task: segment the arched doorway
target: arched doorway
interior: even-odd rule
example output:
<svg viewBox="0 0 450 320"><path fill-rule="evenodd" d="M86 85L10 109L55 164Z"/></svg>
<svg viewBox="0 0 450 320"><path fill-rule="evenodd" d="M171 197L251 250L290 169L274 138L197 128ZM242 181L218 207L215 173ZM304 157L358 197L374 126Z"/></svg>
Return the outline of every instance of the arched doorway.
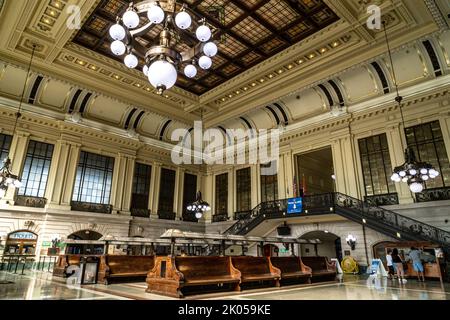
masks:
<svg viewBox="0 0 450 320"><path fill-rule="evenodd" d="M325 231L318 231L309 232L301 236L300 239L311 240L320 240L320 243L316 244L303 244L300 246L301 250L301 256L324 256L330 259L332 258L336 258L341 262L343 257L342 252L341 241L340 237L332 233Z"/></svg>
<svg viewBox="0 0 450 320"><path fill-rule="evenodd" d="M277 246L273 244L266 244L265 246L264 244L263 251L264 257L277 257L279 254L279 250L278 246Z"/></svg>
<svg viewBox="0 0 450 320"><path fill-rule="evenodd" d="M4 255L34 255L37 243L38 235L30 231L26 230L18 230L20 231L15 231L9 234L6 241Z"/></svg>
<svg viewBox="0 0 450 320"><path fill-rule="evenodd" d="M100 255L104 253L104 244L78 244L68 243L66 250L66 254L77 254L96 255ZM94 241L100 240L103 236L103 235L97 232L90 230L82 230L71 234L67 238L71 240L75 240Z"/></svg>

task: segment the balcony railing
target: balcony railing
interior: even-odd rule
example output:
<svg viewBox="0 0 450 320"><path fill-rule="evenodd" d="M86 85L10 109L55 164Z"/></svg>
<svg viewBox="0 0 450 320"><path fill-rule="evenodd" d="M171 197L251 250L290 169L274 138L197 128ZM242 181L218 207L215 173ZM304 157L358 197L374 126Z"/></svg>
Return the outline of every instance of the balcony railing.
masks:
<svg viewBox="0 0 450 320"><path fill-rule="evenodd" d="M172 212L158 212L158 215L159 219L166 220L175 220L176 216L176 213Z"/></svg>
<svg viewBox="0 0 450 320"><path fill-rule="evenodd" d="M221 222L228 221L228 214L226 213L222 213L224 214L214 214L212 217L212 222Z"/></svg>
<svg viewBox="0 0 450 320"><path fill-rule="evenodd" d="M134 217L139 217L146 218L150 217L150 216L151 213L149 209L131 208L131 215Z"/></svg>
<svg viewBox="0 0 450 320"><path fill-rule="evenodd" d="M46 198L36 197L27 196L21 195L16 195L14 205L21 206L39 208L44 208L46 204L47 200Z"/></svg>
<svg viewBox="0 0 450 320"><path fill-rule="evenodd" d="M442 201L440 200L450 200L450 187L445 187L441 188L427 189L420 193L416 193L416 201L419 202Z"/></svg>
<svg viewBox="0 0 450 320"><path fill-rule="evenodd" d="M248 218L252 211L250 210L247 211L237 212L234 213L234 219L237 220L242 220Z"/></svg>
<svg viewBox="0 0 450 320"><path fill-rule="evenodd" d="M94 203L80 202L72 201L71 204L71 210L74 211L92 212L97 213L111 214L112 212L113 206L108 204L100 204Z"/></svg>
<svg viewBox="0 0 450 320"><path fill-rule="evenodd" d="M369 196L365 196L364 198L365 202L373 206L380 206L395 205L399 204L398 194L396 193L391 193L387 194Z"/></svg>

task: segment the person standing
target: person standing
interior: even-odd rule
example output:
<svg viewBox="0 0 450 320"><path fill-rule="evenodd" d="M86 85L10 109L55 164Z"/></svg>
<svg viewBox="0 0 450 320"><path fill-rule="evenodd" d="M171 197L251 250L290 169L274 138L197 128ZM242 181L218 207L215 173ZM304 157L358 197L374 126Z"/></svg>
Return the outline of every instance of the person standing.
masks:
<svg viewBox="0 0 450 320"><path fill-rule="evenodd" d="M392 260L395 265L397 271L397 275L400 283L406 283L407 281L405 278L404 273L403 262L400 256L397 248L394 248L392 252Z"/></svg>
<svg viewBox="0 0 450 320"><path fill-rule="evenodd" d="M388 249L386 256L386 260L388 271L388 275L389 279L394 279L395 275L395 271L393 265L392 255L392 250L390 249Z"/></svg>
<svg viewBox="0 0 450 320"><path fill-rule="evenodd" d="M411 251L409 253L409 257L411 260L414 269L417 273L418 277L418 281L421 281L425 282L424 273L424 268L421 259L421 255L420 251L416 248L415 247L411 247Z"/></svg>

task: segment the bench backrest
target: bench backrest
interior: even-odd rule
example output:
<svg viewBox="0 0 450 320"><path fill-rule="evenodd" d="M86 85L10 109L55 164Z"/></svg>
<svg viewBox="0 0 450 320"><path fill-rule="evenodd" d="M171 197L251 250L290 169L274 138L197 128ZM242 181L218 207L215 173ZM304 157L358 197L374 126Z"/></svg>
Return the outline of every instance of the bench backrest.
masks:
<svg viewBox="0 0 450 320"><path fill-rule="evenodd" d="M302 257L302 260L305 265L310 267L313 271L318 270L328 270L329 268L327 264L327 258L325 257Z"/></svg>
<svg viewBox="0 0 450 320"><path fill-rule="evenodd" d="M177 270L181 272L185 277L185 279L194 278L221 276L231 275L230 264L230 257L206 256L200 256L198 257L176 257L175 262Z"/></svg>
<svg viewBox="0 0 450 320"><path fill-rule="evenodd" d="M109 268L110 274L131 273L147 273L153 268L154 264L154 256L138 256L116 255L106 255L105 259Z"/></svg>
<svg viewBox="0 0 450 320"><path fill-rule="evenodd" d="M282 273L298 272L302 271L299 258L294 256L289 256L287 257L272 257L270 258L273 265L275 267L280 269Z"/></svg>
<svg viewBox="0 0 450 320"><path fill-rule="evenodd" d="M232 262L235 268L239 270L243 275L258 274L266 274L271 273L268 259L264 257L239 256L241 257L232 257Z"/></svg>

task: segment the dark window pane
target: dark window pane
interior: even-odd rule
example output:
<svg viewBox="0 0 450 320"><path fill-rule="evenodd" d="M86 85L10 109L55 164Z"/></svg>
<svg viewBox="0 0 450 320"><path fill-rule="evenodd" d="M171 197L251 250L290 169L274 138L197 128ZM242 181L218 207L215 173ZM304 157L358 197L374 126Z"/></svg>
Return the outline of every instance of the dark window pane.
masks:
<svg viewBox="0 0 450 320"><path fill-rule="evenodd" d="M114 162L114 158L99 155L81 151L78 166L73 197L72 201L103 204L109 204L110 200L112 179Z"/></svg>
<svg viewBox="0 0 450 320"><path fill-rule="evenodd" d="M449 161L440 126L439 120L407 128L406 129L408 147L414 151L418 161L423 162L427 162L433 165L436 170L441 174L434 179L428 180L425 184L425 188L428 189L446 187L450 186L450 172Z"/></svg>
<svg viewBox="0 0 450 320"><path fill-rule="evenodd" d="M278 183L277 174L273 175L262 175L262 173L260 177L261 181L261 201L263 202L274 201L278 199ZM272 166L270 165L276 165L276 161L272 163L265 164L261 164L261 168L268 168Z"/></svg>
<svg viewBox="0 0 450 320"><path fill-rule="evenodd" d="M152 167L144 164L136 163L133 182L132 192L131 209L148 209L150 187L151 171Z"/></svg>
<svg viewBox="0 0 450 320"><path fill-rule="evenodd" d="M226 173L219 175L216 176L215 181L215 213L218 214L227 214L228 212L228 175L229 174Z"/></svg>
<svg viewBox="0 0 450 320"><path fill-rule="evenodd" d="M184 181L183 202L183 211L184 213L188 213L187 208L187 206L191 203L195 201L197 188L197 177L198 176L186 173L184 175Z"/></svg>
<svg viewBox="0 0 450 320"><path fill-rule="evenodd" d="M161 171L160 187L159 198L158 211L162 213L173 213L174 192L175 190L175 179L176 175L175 171L168 169L163 168Z"/></svg>
<svg viewBox="0 0 450 320"><path fill-rule="evenodd" d="M3 134L0 134L0 167L2 163L4 159L5 159L8 157L9 151L11 144L12 140L12 136Z"/></svg>
<svg viewBox="0 0 450 320"><path fill-rule="evenodd" d="M251 174L250 167L242 169L236 171L236 190L237 208L237 212L247 211L251 210Z"/></svg>
<svg viewBox="0 0 450 320"><path fill-rule="evenodd" d="M43 143L35 141L30 141L29 143L22 173L22 186L18 191L18 195L37 197L44 197L47 182L47 178L51 162L54 146L50 144Z"/></svg>
<svg viewBox="0 0 450 320"><path fill-rule="evenodd" d="M382 194L395 193L395 185L390 179L392 172L392 167L390 159L387 141L386 134L379 135L362 139L359 139L359 146L367 146L364 148L360 149L360 155L366 196L380 195Z"/></svg>

